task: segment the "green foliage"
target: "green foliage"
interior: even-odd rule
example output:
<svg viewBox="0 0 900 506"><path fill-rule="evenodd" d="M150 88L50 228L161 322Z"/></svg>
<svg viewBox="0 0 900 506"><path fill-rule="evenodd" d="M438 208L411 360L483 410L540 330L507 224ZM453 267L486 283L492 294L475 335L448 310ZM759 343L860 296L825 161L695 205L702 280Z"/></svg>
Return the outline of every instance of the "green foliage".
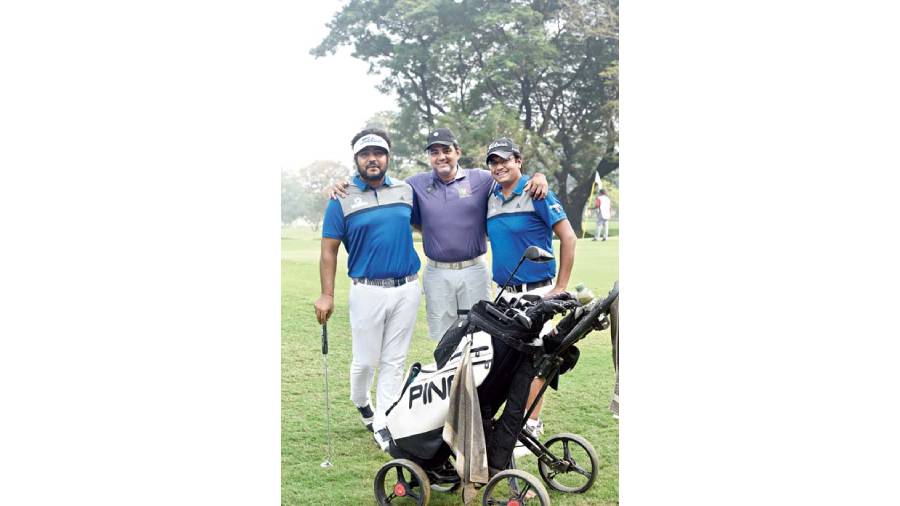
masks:
<svg viewBox="0 0 900 506"><path fill-rule="evenodd" d="M282 171L281 176L281 220L284 225L291 223L300 217L303 213L302 190L296 176L286 171Z"/></svg>
<svg viewBox="0 0 900 506"><path fill-rule="evenodd" d="M396 150L398 165L409 167L428 166L418 143L432 127L447 126L456 132L464 149L462 165L482 167L485 146L494 138L507 134L523 146L527 171L542 171L557 184L551 184L579 231L581 216L596 170L603 176L618 167L618 2L589 0L510 1L490 0L384 0L367 2L358 0L348 3L329 23L330 33L311 53L319 57L334 52L339 45L352 45L355 56L369 63L369 71L382 76L381 91L396 93L401 112L393 117L393 133L411 143ZM569 174L576 180L575 188L566 188Z"/></svg>
<svg viewBox="0 0 900 506"><path fill-rule="evenodd" d="M347 180L351 173L350 169L338 162L332 161L316 161L296 171L282 171L282 224L289 224L301 217L317 230L323 219L328 200L327 191L335 182Z"/></svg>

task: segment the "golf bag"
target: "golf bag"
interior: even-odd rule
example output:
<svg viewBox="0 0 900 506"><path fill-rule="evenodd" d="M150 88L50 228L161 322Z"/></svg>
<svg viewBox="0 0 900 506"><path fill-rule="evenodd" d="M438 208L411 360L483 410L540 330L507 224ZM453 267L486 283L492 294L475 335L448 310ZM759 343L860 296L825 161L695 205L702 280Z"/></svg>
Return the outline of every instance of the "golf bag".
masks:
<svg viewBox="0 0 900 506"><path fill-rule="evenodd" d="M442 439L443 427L448 415L450 400L450 390L456 369L462 359L462 353L468 339L473 339L468 351L472 363L475 383L480 396L489 392L491 396L505 395L513 370L494 371L494 350L498 347L504 350L513 349L530 355L543 347L538 333L546 317L537 318L534 322L514 319L504 316L503 311L510 311L510 304L503 302L497 306L484 300L475 305L467 315L459 318L444 335L435 350L435 363L425 365L413 364L407 374L399 399L387 412L387 425L393 440L388 453L397 458L409 458L428 468L430 463L439 464L445 460L451 451ZM510 364L510 360L500 360L505 364Z"/></svg>

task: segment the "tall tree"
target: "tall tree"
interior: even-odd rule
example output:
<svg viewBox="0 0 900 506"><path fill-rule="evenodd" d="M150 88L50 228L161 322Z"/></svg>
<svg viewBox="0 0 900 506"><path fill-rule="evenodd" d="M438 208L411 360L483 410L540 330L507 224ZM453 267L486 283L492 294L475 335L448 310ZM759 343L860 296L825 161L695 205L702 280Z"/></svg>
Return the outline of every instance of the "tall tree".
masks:
<svg viewBox="0 0 900 506"><path fill-rule="evenodd" d="M346 180L351 173L350 169L338 162L332 161L316 161L295 171L282 171L282 222L287 225L298 218L302 218L313 226L313 231L318 231L323 219L328 202L327 191L335 182Z"/></svg>
<svg viewBox="0 0 900 506"><path fill-rule="evenodd" d="M330 33L311 53L319 57L332 53L341 45L353 46L354 56L369 63L369 72L382 76L381 91L396 93L400 109L395 125L405 135L420 139L434 126L448 126L458 132L464 149L463 163L481 166L488 141L500 135L510 135L522 144L528 170L541 170L557 182L554 186L576 232L581 234L581 217L596 172L603 176L618 168L618 0L351 0L329 23ZM416 142L411 143L407 152L399 149L394 155L424 162Z"/></svg>

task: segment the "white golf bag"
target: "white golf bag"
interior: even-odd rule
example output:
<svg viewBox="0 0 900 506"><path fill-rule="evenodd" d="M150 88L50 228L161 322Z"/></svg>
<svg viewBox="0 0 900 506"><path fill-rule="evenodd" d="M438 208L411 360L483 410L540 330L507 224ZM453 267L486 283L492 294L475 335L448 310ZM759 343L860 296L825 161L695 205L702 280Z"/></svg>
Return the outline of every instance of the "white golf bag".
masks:
<svg viewBox="0 0 900 506"><path fill-rule="evenodd" d="M416 363L411 366L404 380L404 386L399 399L387 412L387 426L395 444L405 452L419 459L428 460L435 456L443 443L441 434L449 411L451 385L457 368L462 358L462 351L469 337L463 337L449 360L439 370L435 362L422 366ZM490 335L485 332L478 331L471 334L473 341L469 351L472 363L476 387L480 386L491 370L493 351Z"/></svg>

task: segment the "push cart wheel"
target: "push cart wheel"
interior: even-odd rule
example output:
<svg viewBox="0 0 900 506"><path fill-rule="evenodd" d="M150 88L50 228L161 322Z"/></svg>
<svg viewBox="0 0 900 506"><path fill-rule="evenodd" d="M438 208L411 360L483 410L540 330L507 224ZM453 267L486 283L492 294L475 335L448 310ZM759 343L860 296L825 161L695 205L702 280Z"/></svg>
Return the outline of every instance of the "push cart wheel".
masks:
<svg viewBox="0 0 900 506"><path fill-rule="evenodd" d="M507 469L496 474L487 484L484 489L482 502L483 506L495 506L499 505L512 506L534 505L547 506L551 504L547 490L536 477L524 471L515 469Z"/></svg>
<svg viewBox="0 0 900 506"><path fill-rule="evenodd" d="M426 474L420 466L408 459L394 459L382 466L376 474L374 482L374 491L377 505L398 504L414 504L418 506L426 506L430 498L430 484Z"/></svg>
<svg viewBox="0 0 900 506"><path fill-rule="evenodd" d="M596 452L590 443L579 435L568 433L562 433L550 437L544 444L553 455L557 457L556 461L549 465L538 459L538 469L542 478L548 486L555 490L568 493L582 493L590 489L596 480L599 470L599 462Z"/></svg>

